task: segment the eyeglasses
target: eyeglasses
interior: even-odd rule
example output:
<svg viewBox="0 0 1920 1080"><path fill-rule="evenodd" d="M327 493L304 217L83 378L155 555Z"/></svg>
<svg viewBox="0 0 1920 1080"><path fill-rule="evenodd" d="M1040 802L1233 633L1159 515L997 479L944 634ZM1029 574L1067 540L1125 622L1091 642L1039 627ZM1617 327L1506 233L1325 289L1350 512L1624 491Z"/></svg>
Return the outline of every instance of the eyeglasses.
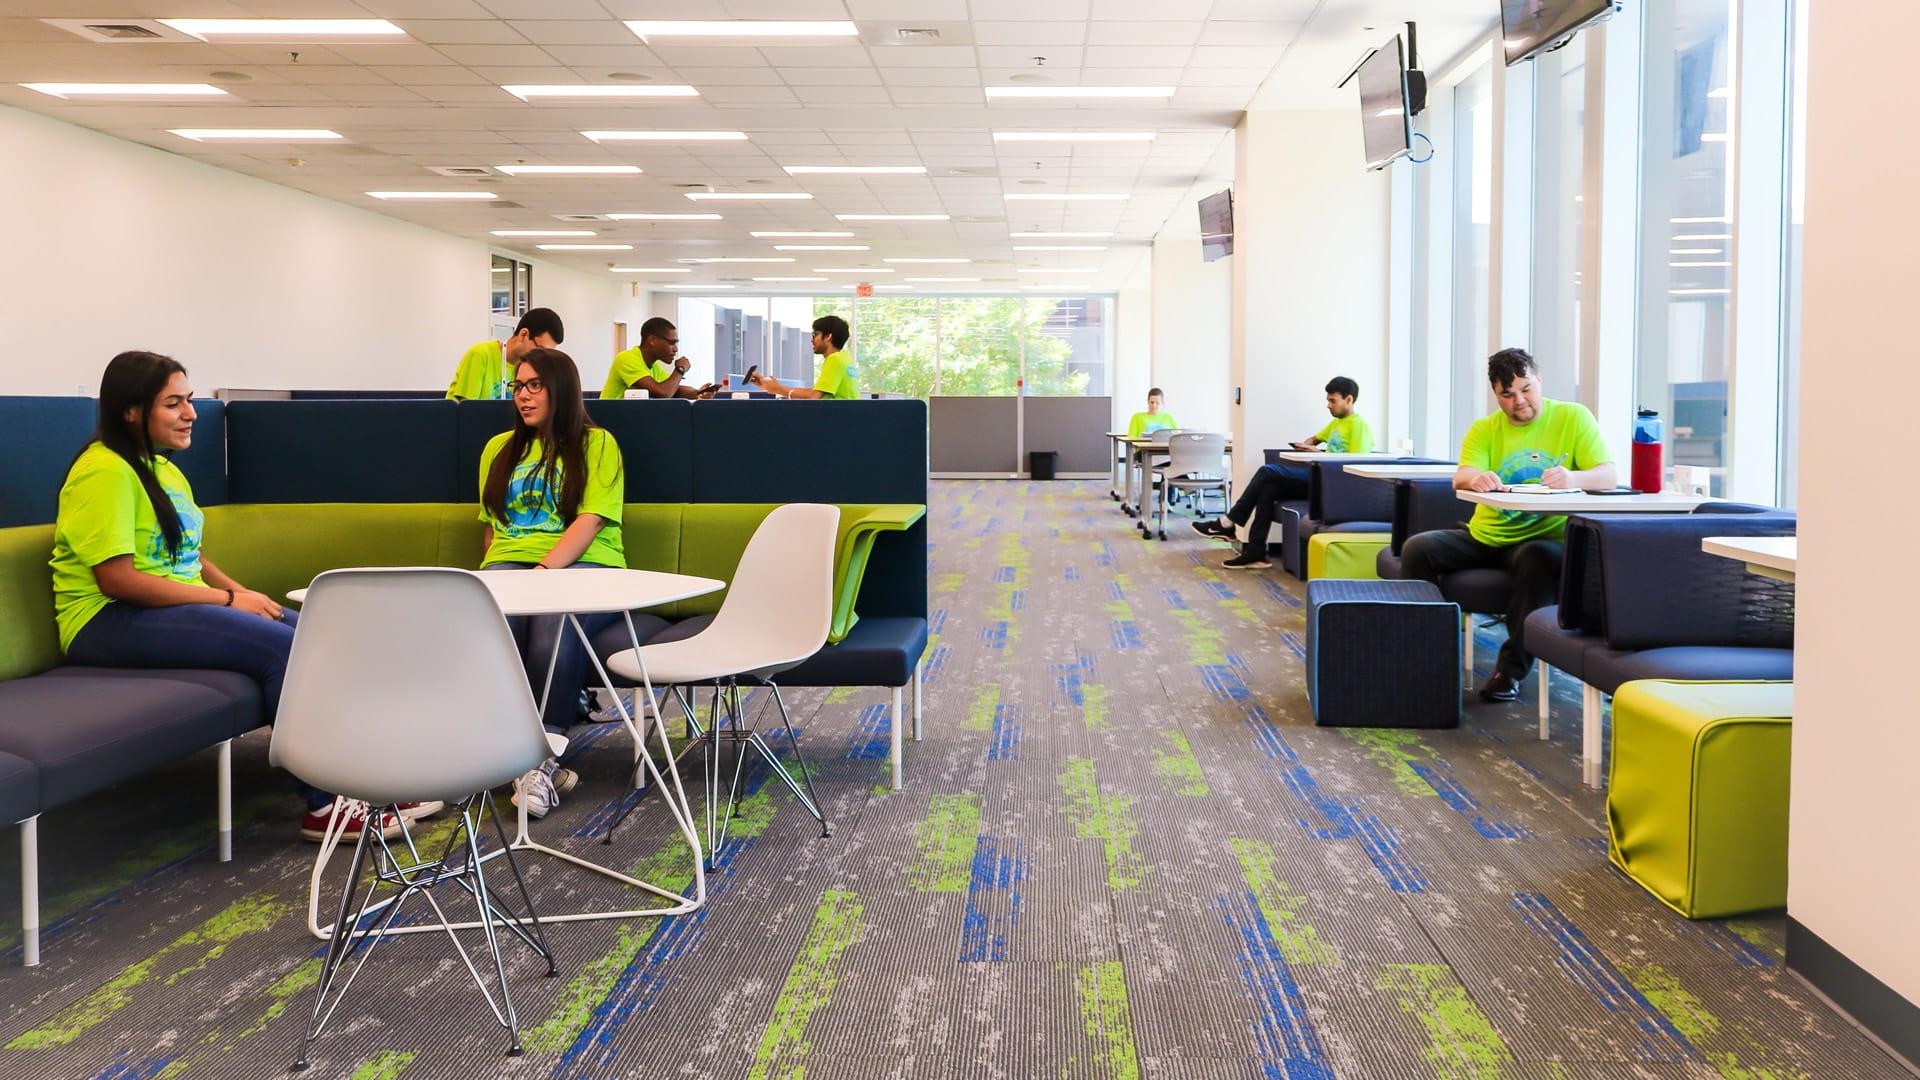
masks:
<svg viewBox="0 0 1920 1080"><path fill-rule="evenodd" d="M511 394L516 396L523 391L532 394L541 394L545 389L543 380L536 378L531 380L521 381L513 381L508 384L508 388Z"/></svg>

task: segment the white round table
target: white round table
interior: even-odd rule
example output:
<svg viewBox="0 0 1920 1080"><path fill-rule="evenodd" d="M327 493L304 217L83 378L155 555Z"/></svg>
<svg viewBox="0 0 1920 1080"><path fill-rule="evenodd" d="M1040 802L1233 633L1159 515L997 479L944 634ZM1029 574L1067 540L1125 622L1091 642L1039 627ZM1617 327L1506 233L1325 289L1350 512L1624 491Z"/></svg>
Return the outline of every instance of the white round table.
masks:
<svg viewBox="0 0 1920 1080"><path fill-rule="evenodd" d="M667 906L634 910L541 914L541 921L560 922L671 915L697 910L705 900L704 859L688 800L676 769L665 777L645 747L645 738L594 650L577 616L618 613L624 618L637 657L641 646L630 612L712 593L725 588L727 583L716 579L652 571L609 568L584 568L547 571L507 570L476 572L506 616L564 615L633 738L636 780L642 767L650 773L693 855L694 887L691 895L683 895L533 840L525 807L519 809L517 834L509 847L548 855L652 893L669 902ZM642 660L642 699L652 711L653 725L666 762L675 760L666 729ZM539 700L543 712L559 650L558 638ZM323 938L332 930L317 925L317 909L310 914L310 929ZM303 603L308 590L296 588L286 595L292 602ZM329 852L323 851L313 879L317 882ZM456 929L480 926L475 922L454 925ZM441 930L439 923L417 929Z"/></svg>

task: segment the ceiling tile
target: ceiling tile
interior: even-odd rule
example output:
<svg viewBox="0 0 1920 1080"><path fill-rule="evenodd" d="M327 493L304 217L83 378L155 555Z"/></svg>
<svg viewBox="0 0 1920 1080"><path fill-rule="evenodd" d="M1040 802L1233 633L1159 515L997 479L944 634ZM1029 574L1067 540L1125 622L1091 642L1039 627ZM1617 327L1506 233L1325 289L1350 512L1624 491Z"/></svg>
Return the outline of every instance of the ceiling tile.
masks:
<svg viewBox="0 0 1920 1080"><path fill-rule="evenodd" d="M974 44L985 46L1074 45L1084 44L1087 36L1087 26L1083 21L1062 22L1016 21L1012 22L977 22L973 24Z"/></svg>
<svg viewBox="0 0 1920 1080"><path fill-rule="evenodd" d="M408 34L420 42L428 44L524 44L528 40L505 23L489 19L471 20L410 20L399 23Z"/></svg>
<svg viewBox="0 0 1920 1080"><path fill-rule="evenodd" d="M1285 50L1279 46L1216 46L1202 45L1195 48L1189 63L1194 66L1229 68L1270 68L1279 61Z"/></svg>
<svg viewBox="0 0 1920 1080"><path fill-rule="evenodd" d="M324 86L322 91L332 100L355 103L368 102L401 103L426 101L424 97L407 88L391 84L381 85L349 85Z"/></svg>
<svg viewBox="0 0 1920 1080"><path fill-rule="evenodd" d="M964 21L969 18L967 0L845 0L849 13L855 20L891 20Z"/></svg>
<svg viewBox="0 0 1920 1080"><path fill-rule="evenodd" d="M409 19L486 19L490 13L473 0L360 0L360 4L369 14L394 20Z"/></svg>
<svg viewBox="0 0 1920 1080"><path fill-rule="evenodd" d="M720 0L601 0L601 6L617 19L719 19L728 17Z"/></svg>
<svg viewBox="0 0 1920 1080"><path fill-rule="evenodd" d="M676 78L698 88L721 85L742 86L776 86L785 84L781 72L765 67L677 67L671 70Z"/></svg>
<svg viewBox="0 0 1920 1080"><path fill-rule="evenodd" d="M1179 81L1181 86L1233 86L1256 87L1262 83L1271 69L1267 67L1251 68L1236 68L1216 67L1204 64L1195 64L1188 69Z"/></svg>
<svg viewBox="0 0 1920 1080"><path fill-rule="evenodd" d="M471 66L483 65L494 66L525 66L532 67L555 63L556 59L537 46L527 45L448 45L439 47L440 53L455 62Z"/></svg>
<svg viewBox="0 0 1920 1080"><path fill-rule="evenodd" d="M799 68L783 67L769 72L793 86L812 85L878 86L882 83L880 71L870 68Z"/></svg>
<svg viewBox="0 0 1920 1080"><path fill-rule="evenodd" d="M1089 68L1185 67L1191 48L1183 45L1170 45L1165 47L1125 46L1088 46L1085 51L1085 66ZM1143 83L1136 77L1120 77L1110 74L1104 74L1099 78L1089 75L1087 81L1104 85L1139 85Z"/></svg>
<svg viewBox="0 0 1920 1080"><path fill-rule="evenodd" d="M383 67L378 70L387 80L402 85L478 85L487 82L467 68L449 64L442 66L407 66Z"/></svg>
<svg viewBox="0 0 1920 1080"><path fill-rule="evenodd" d="M795 86L791 92L802 102L813 104L888 104L892 101L886 89L876 86Z"/></svg>
<svg viewBox="0 0 1920 1080"><path fill-rule="evenodd" d="M983 46L976 49L981 67L1010 67L1037 66L1035 57L1045 57L1045 69L1080 67L1083 48L1077 45L1045 46Z"/></svg>
<svg viewBox="0 0 1920 1080"><path fill-rule="evenodd" d="M495 16L505 19L555 19L604 20L608 18L606 10L595 0L477 0Z"/></svg>
<svg viewBox="0 0 1920 1080"><path fill-rule="evenodd" d="M1087 42L1094 45L1158 45L1179 46L1190 45L1199 39L1203 24L1199 22L1094 22L1089 24Z"/></svg>
<svg viewBox="0 0 1920 1080"><path fill-rule="evenodd" d="M663 66L654 51L636 42L624 45L547 45L542 50L554 60L571 67L609 67L629 71L640 70L660 77L659 68ZM661 77L659 81L670 82L675 80Z"/></svg>
<svg viewBox="0 0 1920 1080"><path fill-rule="evenodd" d="M1302 23L1270 21L1260 22L1228 22L1214 21L1207 24L1200 37L1200 44L1226 46L1288 46L1304 28Z"/></svg>
<svg viewBox="0 0 1920 1080"><path fill-rule="evenodd" d="M335 45L330 49L338 62L378 66L419 66L455 63L452 59L442 54L437 47L420 44L394 44L372 45ZM314 62L307 48L300 49L302 63ZM272 51L285 52L275 47L261 47Z"/></svg>
<svg viewBox="0 0 1920 1080"><path fill-rule="evenodd" d="M771 105L798 102L792 91L783 87L740 87L718 86L703 91L703 96L709 101L717 105L728 104L750 104L761 102Z"/></svg>
<svg viewBox="0 0 1920 1080"><path fill-rule="evenodd" d="M884 82L891 86L936 86L951 87L980 85L982 76L973 68L880 68L879 73Z"/></svg>
<svg viewBox="0 0 1920 1080"><path fill-rule="evenodd" d="M870 51L874 63L881 67L972 67L976 65L975 50L969 46L923 46L902 48L877 48Z"/></svg>
<svg viewBox="0 0 1920 1080"><path fill-rule="evenodd" d="M508 22L509 26L530 41L542 45L630 45L643 44L620 22L609 18L596 21L574 20L524 20Z"/></svg>
<svg viewBox="0 0 1920 1080"><path fill-rule="evenodd" d="M843 20L847 18L846 8L840 0L720 0L729 17L737 19L832 19Z"/></svg>

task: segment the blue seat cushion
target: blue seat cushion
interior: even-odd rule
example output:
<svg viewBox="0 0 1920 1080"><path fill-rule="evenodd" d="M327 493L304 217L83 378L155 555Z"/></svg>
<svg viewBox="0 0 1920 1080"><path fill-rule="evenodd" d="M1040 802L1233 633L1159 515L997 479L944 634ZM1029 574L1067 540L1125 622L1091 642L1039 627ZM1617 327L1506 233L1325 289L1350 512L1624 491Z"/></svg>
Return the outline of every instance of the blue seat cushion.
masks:
<svg viewBox="0 0 1920 1080"><path fill-rule="evenodd" d="M1598 647L1604 650L1604 643L1574 630L1563 629L1558 622L1558 605L1551 605L1530 613L1524 625L1524 642L1526 651L1552 667L1585 682L1588 652Z"/></svg>
<svg viewBox="0 0 1920 1080"><path fill-rule="evenodd" d="M926 649L928 634L927 620L915 617L863 616L840 643L827 646L812 657L775 677L781 686L835 687L840 686L903 686L911 680L912 673ZM688 639L710 626L712 614L688 618L669 625L654 616L635 616L636 627L646 645ZM624 625L604 630L593 639L596 652L603 658L628 647ZM643 618L652 620L652 629L641 625Z"/></svg>
<svg viewBox="0 0 1920 1080"><path fill-rule="evenodd" d="M1386 533L1391 532L1391 522L1371 521L1349 521L1331 525L1317 524L1314 529L1314 534L1323 533L1373 532Z"/></svg>
<svg viewBox="0 0 1920 1080"><path fill-rule="evenodd" d="M1793 653L1791 649L1729 646L1680 646L1625 652L1602 649L1591 650L1586 659L1587 671L1582 680L1609 695L1626 682L1646 679L1724 681L1754 681L1793 680Z"/></svg>
<svg viewBox="0 0 1920 1080"><path fill-rule="evenodd" d="M115 669L68 665L45 672L43 677L56 678L116 679L160 679L200 686L219 694L234 703L236 726L232 736L239 736L271 722L273 718L264 715L260 686L250 677L238 672L213 669Z"/></svg>
<svg viewBox="0 0 1920 1080"><path fill-rule="evenodd" d="M630 636L624 621L616 621L592 636L591 641L595 653L604 664L611 655L633 648L633 638L637 637L641 646L650 643L675 624L657 615L635 612L632 616L634 632ZM617 686L628 686L633 684L610 671L610 675ZM710 621L711 615L701 617ZM590 673L590 680L595 677Z"/></svg>
<svg viewBox="0 0 1920 1080"><path fill-rule="evenodd" d="M1512 588L1512 577L1504 569L1481 568L1459 571L1444 576L1439 586L1445 599L1458 604L1466 612L1478 614L1496 614L1505 613Z"/></svg>
<svg viewBox="0 0 1920 1080"><path fill-rule="evenodd" d="M138 672L97 673L79 670L0 682L0 750L31 762L39 771L42 809L55 807L217 744L254 725L233 697L208 687L176 679L144 677Z"/></svg>
<svg viewBox="0 0 1920 1080"><path fill-rule="evenodd" d="M35 815L40 809L40 790L37 770L31 762L11 754L0 753L0 824L11 824Z"/></svg>

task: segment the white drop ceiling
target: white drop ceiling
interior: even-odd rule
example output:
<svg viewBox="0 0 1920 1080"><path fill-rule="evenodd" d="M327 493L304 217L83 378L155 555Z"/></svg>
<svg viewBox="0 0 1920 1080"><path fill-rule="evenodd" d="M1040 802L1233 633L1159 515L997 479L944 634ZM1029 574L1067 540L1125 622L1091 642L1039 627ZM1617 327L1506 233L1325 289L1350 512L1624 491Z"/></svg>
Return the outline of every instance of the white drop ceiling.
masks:
<svg viewBox="0 0 1920 1080"><path fill-rule="evenodd" d="M511 250L531 252L538 241L492 238L492 229L589 228L598 242L634 244L632 252L543 252L542 256L599 274L610 265L673 266L679 258L772 255L774 240L750 238L751 230L850 230L871 252L829 254L818 266L882 266L886 257L966 257L986 290L1034 281L1022 268L1093 267L1073 284L1112 289L1139 262L1146 244L1203 175L1246 106L1309 21L1325 8L1385 6L1311 0L0 0L0 101L197 160ZM42 20L189 18L388 18L408 37L383 44L235 44L212 42L92 42ZM773 46L643 43L620 20L645 19L850 19L860 26L858 41ZM32 82L211 82L229 92L225 99L165 103L51 98L14 85ZM553 84L692 85L700 97L614 102L521 101L501 85ZM1170 98L1140 101L987 100L987 86L1173 86ZM194 142L168 133L170 128L328 128L345 136L339 143ZM642 175L445 177L430 167L632 163ZM741 130L745 142L595 143L580 132L612 129ZM1011 232L1113 232L1105 252L1014 252ZM994 143L994 131L1157 131L1152 143ZM465 189L497 192L497 203L379 202L363 192ZM565 215L635 212L720 212L720 222L564 221ZM926 175L788 175L790 165L924 165ZM643 283L747 282L746 268L707 263L688 275L621 275ZM693 191L812 193L811 201L689 202ZM838 222L835 214L948 213L943 222ZM1117 201L1007 201L1007 194L1126 193ZM900 28L933 28L939 35L902 38Z"/></svg>

